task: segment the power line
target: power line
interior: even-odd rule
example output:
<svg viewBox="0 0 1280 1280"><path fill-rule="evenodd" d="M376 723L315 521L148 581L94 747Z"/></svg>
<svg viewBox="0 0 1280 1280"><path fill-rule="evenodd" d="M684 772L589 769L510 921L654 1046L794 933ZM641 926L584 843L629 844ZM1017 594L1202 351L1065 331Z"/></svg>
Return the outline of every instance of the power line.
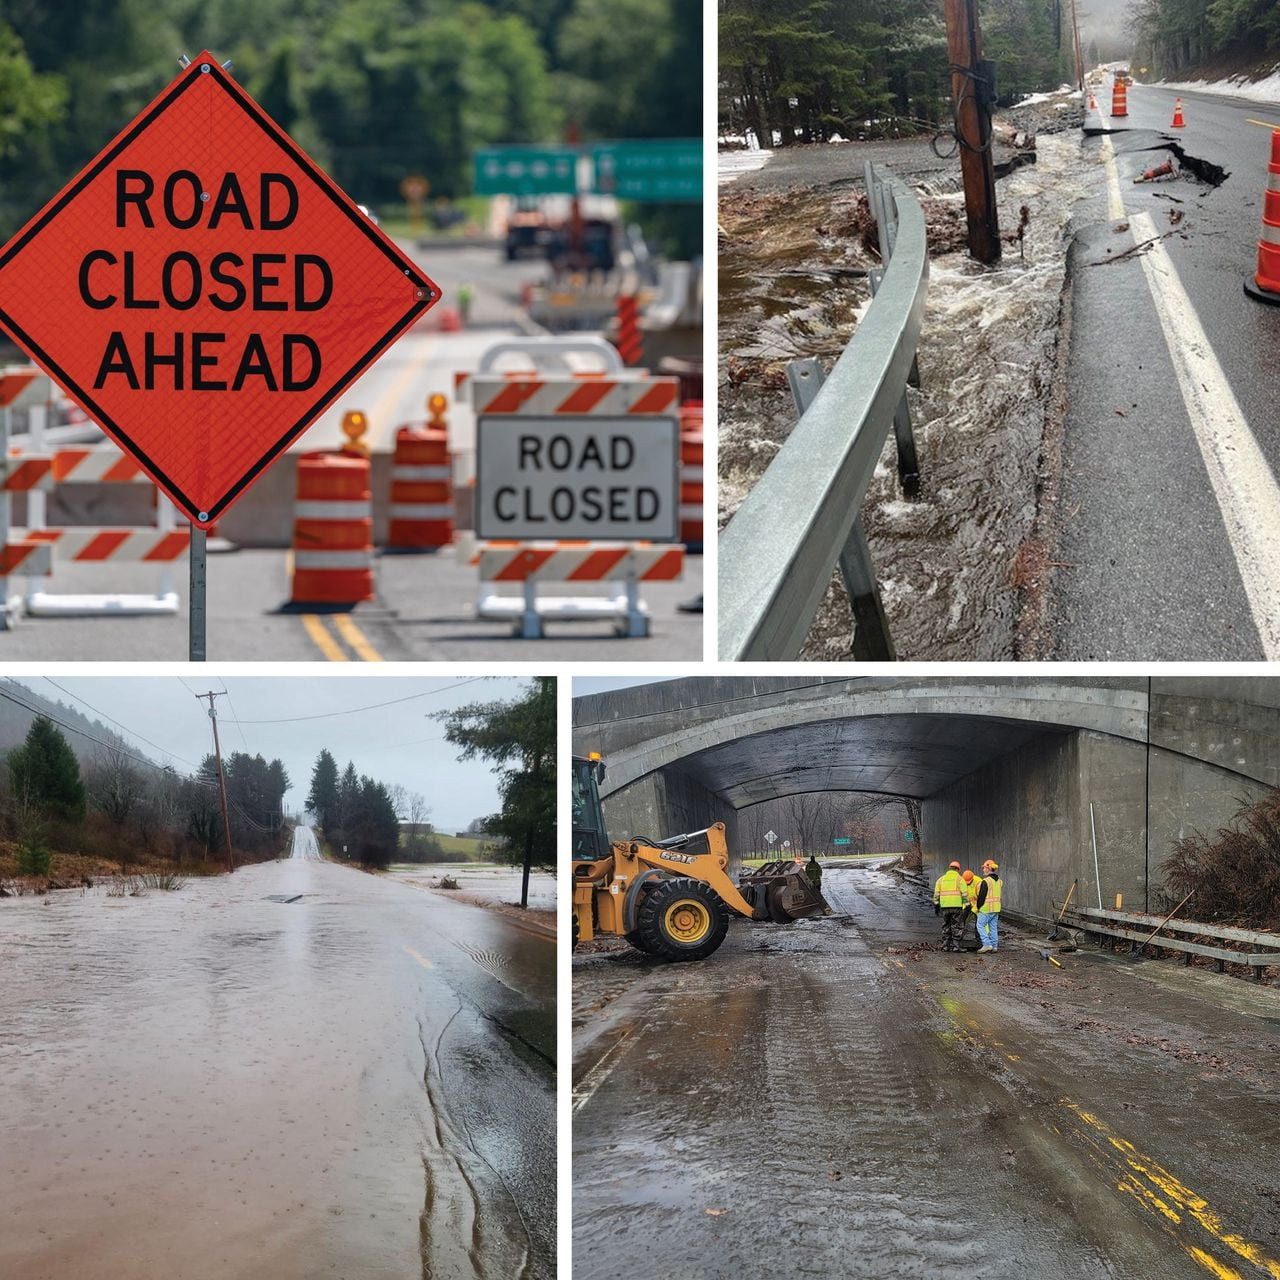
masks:
<svg viewBox="0 0 1280 1280"><path fill-rule="evenodd" d="M438 688L370 705L338 711L305 716L276 719L264 719L236 720L236 724L284 724L357 714L362 712L398 704L433 695L480 681L486 677L472 677Z"/></svg>
<svg viewBox="0 0 1280 1280"><path fill-rule="evenodd" d="M124 731L146 743L161 754L170 756L194 767L198 767L191 761L155 743L140 733L126 726L122 723L98 709L81 696L68 690L50 677L46 676L42 678L65 694Z"/></svg>
<svg viewBox="0 0 1280 1280"><path fill-rule="evenodd" d="M236 724L238 732L244 746L246 754L250 754L250 749L246 738L241 727L238 719L235 714L234 706L230 692L225 683L225 680L221 680L223 688L223 692L228 699L228 705L232 713L231 720Z"/></svg>

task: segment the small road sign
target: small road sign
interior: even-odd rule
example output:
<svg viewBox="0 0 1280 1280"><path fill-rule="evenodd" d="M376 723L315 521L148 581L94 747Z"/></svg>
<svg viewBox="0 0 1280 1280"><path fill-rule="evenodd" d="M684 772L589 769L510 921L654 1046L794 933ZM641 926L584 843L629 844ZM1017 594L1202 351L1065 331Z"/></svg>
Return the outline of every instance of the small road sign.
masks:
<svg viewBox="0 0 1280 1280"><path fill-rule="evenodd" d="M675 379L518 380L478 376L472 382L477 417L475 506L477 535L484 539L627 540L674 541L678 533L678 385Z"/></svg>
<svg viewBox="0 0 1280 1280"><path fill-rule="evenodd" d="M702 172L702 143L700 139L613 142L597 144L592 148L595 176L595 188L598 192L636 201L701 202L703 195Z"/></svg>
<svg viewBox="0 0 1280 1280"><path fill-rule="evenodd" d="M851 843L851 839L847 837L837 837L833 838L833 845L848 845Z"/></svg>
<svg viewBox="0 0 1280 1280"><path fill-rule="evenodd" d="M782 845L783 849L788 849L792 847L791 845L791 841L785 840Z"/></svg>
<svg viewBox="0 0 1280 1280"><path fill-rule="evenodd" d="M778 838L778 834L771 829L765 835L765 839L771 846Z"/></svg>
<svg viewBox="0 0 1280 1280"><path fill-rule="evenodd" d="M0 324L201 528L208 528L349 384L441 295L437 286L375 226L258 106L206 50L0 251Z"/></svg>
<svg viewBox="0 0 1280 1280"><path fill-rule="evenodd" d="M570 147L513 146L478 150L474 156L474 192L480 196L507 195L577 194L577 149Z"/></svg>

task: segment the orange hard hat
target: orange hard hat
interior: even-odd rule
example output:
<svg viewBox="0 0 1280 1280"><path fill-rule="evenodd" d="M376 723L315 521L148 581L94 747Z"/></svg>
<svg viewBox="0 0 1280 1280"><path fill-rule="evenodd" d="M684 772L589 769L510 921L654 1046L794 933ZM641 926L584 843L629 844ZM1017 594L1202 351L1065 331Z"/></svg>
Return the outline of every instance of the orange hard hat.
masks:
<svg viewBox="0 0 1280 1280"><path fill-rule="evenodd" d="M972 870L966 869L962 874L962 879L966 882L971 882L974 877Z"/></svg>
<svg viewBox="0 0 1280 1280"><path fill-rule="evenodd" d="M957 861L953 861L949 864L949 868L959 870L961 869L961 864Z"/></svg>

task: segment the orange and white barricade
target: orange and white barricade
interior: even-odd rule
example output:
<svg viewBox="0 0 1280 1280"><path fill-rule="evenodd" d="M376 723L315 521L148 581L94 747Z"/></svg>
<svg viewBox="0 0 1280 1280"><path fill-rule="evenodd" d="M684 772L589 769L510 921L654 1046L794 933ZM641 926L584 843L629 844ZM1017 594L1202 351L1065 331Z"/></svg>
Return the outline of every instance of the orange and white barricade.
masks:
<svg viewBox="0 0 1280 1280"><path fill-rule="evenodd" d="M428 397L427 408L431 419L425 423L403 425L397 429L391 472L387 549L399 551L435 551L452 543L454 523L453 473L445 414L447 403L446 396L435 394Z"/></svg>
<svg viewBox="0 0 1280 1280"><path fill-rule="evenodd" d="M60 617L126 615L170 615L178 613L179 599L174 583L173 564L188 554L190 530L177 528L176 513L168 499L154 490L155 524L148 526L49 526L46 517L46 495L55 488L80 484L140 484L155 487L140 466L111 444L88 447L63 447L49 454L40 452L45 426L46 406L38 404L29 407L29 436L33 453L5 457L3 483L7 499L15 492L27 493L27 528L20 532L20 542L44 547L48 558L27 557L21 568L29 577L20 607L31 616ZM160 568L155 592L112 592L70 593L50 591L47 581L58 563L104 564L111 562L150 563Z"/></svg>
<svg viewBox="0 0 1280 1280"><path fill-rule="evenodd" d="M354 605L374 598L372 507L369 458L352 454L313 452L298 456L291 594L292 604Z"/></svg>
<svg viewBox="0 0 1280 1280"><path fill-rule="evenodd" d="M683 405L681 409L680 466L680 539L689 553L702 554L704 534L703 406L699 403Z"/></svg>
<svg viewBox="0 0 1280 1280"><path fill-rule="evenodd" d="M544 620L614 620L616 635L639 638L649 634L649 614L639 595L640 582L680 580L683 569L684 547L632 542L564 542L480 543L475 554L482 584L520 582L522 595L482 594L477 610L480 617L492 620L512 619L515 634L523 638L542 638ZM588 583L617 583L621 589L611 596L538 597L539 583Z"/></svg>
<svg viewBox="0 0 1280 1280"><path fill-rule="evenodd" d="M518 637L540 638L545 620L614 620L616 634L631 637L649 635L649 614L639 595L639 583L676 580L682 575L684 551L679 539L679 412L677 379L607 374L590 378L530 375L514 379L491 373L475 375L470 383L477 428L476 532L480 539L473 554L482 584L477 613L485 619L512 619ZM610 595L538 597L539 586L552 582L617 584ZM500 583L521 583L519 598L492 590Z"/></svg>

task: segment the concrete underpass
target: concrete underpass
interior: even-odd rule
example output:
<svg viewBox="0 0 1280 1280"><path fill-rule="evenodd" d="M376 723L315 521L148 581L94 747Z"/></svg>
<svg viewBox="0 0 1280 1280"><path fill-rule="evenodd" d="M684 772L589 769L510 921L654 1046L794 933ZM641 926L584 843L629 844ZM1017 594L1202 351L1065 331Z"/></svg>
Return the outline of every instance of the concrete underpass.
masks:
<svg viewBox="0 0 1280 1280"><path fill-rule="evenodd" d="M1280 1277L1280 1136L1274 1123L1276 1050L1280 1050L1280 990L1203 968L1116 955L1081 936L1079 949L1044 961L1047 910L1076 878L1089 903L1121 891L1136 908L1161 892L1160 865L1171 840L1193 828L1212 830L1275 781L1277 692L1267 680L1021 677L1011 680L696 678L574 699L574 751L603 751L609 834L665 835L726 820L733 849L737 813L770 796L832 788L909 795L922 800L920 836L928 880L949 860L1000 859L1008 908L997 956L942 954L928 890L872 865L829 866L822 885L834 915L784 926L736 920L722 949L702 963L663 966L620 944L574 957L574 1272L584 1277L613 1276L637 1257L663 1258L663 1272L681 1280L784 1274L869 1277L942 1275L958 1267L991 1277ZM1098 829L1099 877L1094 878L1089 803Z"/></svg>

